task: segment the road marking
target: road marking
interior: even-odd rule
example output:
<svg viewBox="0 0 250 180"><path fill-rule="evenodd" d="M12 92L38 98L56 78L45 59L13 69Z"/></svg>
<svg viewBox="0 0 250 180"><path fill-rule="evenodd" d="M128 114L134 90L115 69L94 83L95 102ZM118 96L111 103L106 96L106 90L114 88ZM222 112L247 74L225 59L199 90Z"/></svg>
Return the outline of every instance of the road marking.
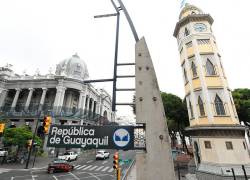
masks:
<svg viewBox="0 0 250 180"><path fill-rule="evenodd" d="M53 175L52 177L56 180L58 180L56 176Z"/></svg>
<svg viewBox="0 0 250 180"><path fill-rule="evenodd" d="M68 173L71 174L76 180L80 180L80 178L79 178L74 174L70 172Z"/></svg>
<svg viewBox="0 0 250 180"><path fill-rule="evenodd" d="M109 167L104 167L106 168L102 169L102 172L107 170Z"/></svg>
<svg viewBox="0 0 250 180"><path fill-rule="evenodd" d="M91 168L88 170L93 170L99 166L95 166Z"/></svg>
<svg viewBox="0 0 250 180"><path fill-rule="evenodd" d="M97 171L103 168L105 166L101 166L94 171Z"/></svg>
<svg viewBox="0 0 250 180"><path fill-rule="evenodd" d="M94 177L98 180L102 180L101 179L94 175L95 174L89 173L90 175Z"/></svg>
<svg viewBox="0 0 250 180"><path fill-rule="evenodd" d="M109 168L111 169L107 172L113 172L115 170L113 168Z"/></svg>
<svg viewBox="0 0 250 180"><path fill-rule="evenodd" d="M86 170L90 168L91 167L93 166L91 165L90 165L86 167L82 170Z"/></svg>
<svg viewBox="0 0 250 180"><path fill-rule="evenodd" d="M81 165L77 165L73 167L76 169L78 167L82 166Z"/></svg>
<svg viewBox="0 0 250 180"><path fill-rule="evenodd" d="M89 163L93 162L93 160L92 160L88 161L86 162Z"/></svg>
<svg viewBox="0 0 250 180"><path fill-rule="evenodd" d="M83 165L77 168L75 169L79 170L82 169L88 165Z"/></svg>
<svg viewBox="0 0 250 180"><path fill-rule="evenodd" d="M104 161L104 162L101 163L104 164L108 163L108 161Z"/></svg>

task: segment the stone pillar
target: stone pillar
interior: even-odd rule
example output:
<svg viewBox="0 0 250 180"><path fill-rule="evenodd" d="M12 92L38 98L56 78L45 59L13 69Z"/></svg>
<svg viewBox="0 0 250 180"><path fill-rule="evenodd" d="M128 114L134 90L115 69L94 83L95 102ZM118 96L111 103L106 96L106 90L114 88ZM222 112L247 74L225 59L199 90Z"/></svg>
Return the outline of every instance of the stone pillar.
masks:
<svg viewBox="0 0 250 180"><path fill-rule="evenodd" d="M53 107L54 105L53 109L55 113L58 113L62 105L65 93L66 88L61 86L56 87L57 90L55 99L54 103Z"/></svg>
<svg viewBox="0 0 250 180"><path fill-rule="evenodd" d="M39 111L41 111L45 101L46 94L48 89L46 88L42 88L43 91L42 94L39 105Z"/></svg>
<svg viewBox="0 0 250 180"><path fill-rule="evenodd" d="M27 111L28 111L28 110L31 100L34 89L33 88L29 88L29 93L26 101L24 110Z"/></svg>
<svg viewBox="0 0 250 180"><path fill-rule="evenodd" d="M92 99L92 103L90 109L93 114L94 112L94 103L95 103L94 99Z"/></svg>
<svg viewBox="0 0 250 180"><path fill-rule="evenodd" d="M135 69L136 81L136 119L137 123L145 123L146 127L145 136L146 134L146 151L141 152L136 154L136 170L137 180L151 180L155 179L160 180L176 180L171 149L169 136L166 118L162 101L158 84L156 75L150 54L148 49L144 38L143 38L137 42L135 48L135 60L136 64Z"/></svg>
<svg viewBox="0 0 250 180"><path fill-rule="evenodd" d="M21 89L19 88L17 88L16 91L16 93L13 100L11 107L11 111L14 111L16 106L17 102Z"/></svg>
<svg viewBox="0 0 250 180"><path fill-rule="evenodd" d="M6 98L8 91L7 89L0 89L0 111L1 109L4 105L4 102Z"/></svg>

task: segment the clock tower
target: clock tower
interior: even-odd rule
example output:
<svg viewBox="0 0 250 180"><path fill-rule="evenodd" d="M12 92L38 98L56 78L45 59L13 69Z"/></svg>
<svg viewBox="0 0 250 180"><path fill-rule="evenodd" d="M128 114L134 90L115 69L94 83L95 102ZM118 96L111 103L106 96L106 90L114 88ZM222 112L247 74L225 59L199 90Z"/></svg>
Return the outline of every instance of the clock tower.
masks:
<svg viewBox="0 0 250 180"><path fill-rule="evenodd" d="M231 90L228 85L227 78L223 68L222 59L217 46L216 39L212 31L213 18L208 14L203 13L201 9L187 3L180 13L179 18L174 31L174 36L177 38L178 48L180 55L180 61L183 74L185 93L185 98L188 110L190 125L186 130L191 137L194 151L194 156L196 167L196 175L199 180L222 179L226 179L233 176L233 172L238 177L244 177L244 173L250 175L250 162L249 153L244 136L245 134L245 127L240 125L231 92Z"/></svg>

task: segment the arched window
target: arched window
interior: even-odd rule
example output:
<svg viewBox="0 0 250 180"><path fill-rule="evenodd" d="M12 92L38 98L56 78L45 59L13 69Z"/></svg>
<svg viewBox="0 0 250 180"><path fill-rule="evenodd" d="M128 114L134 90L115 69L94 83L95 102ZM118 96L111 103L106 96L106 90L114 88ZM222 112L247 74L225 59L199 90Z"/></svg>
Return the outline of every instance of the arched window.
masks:
<svg viewBox="0 0 250 180"><path fill-rule="evenodd" d="M191 118L195 117L194 116L193 113L193 109L190 99L189 101L189 105Z"/></svg>
<svg viewBox="0 0 250 180"><path fill-rule="evenodd" d="M197 77L197 70L195 65L193 61L191 65L191 66L193 77Z"/></svg>
<svg viewBox="0 0 250 180"><path fill-rule="evenodd" d="M225 111L223 102L222 101L218 95L216 95L214 102L217 114L218 115L225 115Z"/></svg>
<svg viewBox="0 0 250 180"><path fill-rule="evenodd" d="M200 96L198 98L198 103L200 112L200 116L204 116L205 114L204 105L202 100Z"/></svg>
<svg viewBox="0 0 250 180"><path fill-rule="evenodd" d="M184 32L185 36L188 36L190 33L188 29L186 27L185 30L185 34Z"/></svg>
<svg viewBox="0 0 250 180"><path fill-rule="evenodd" d="M185 81L186 84L188 82L187 75L185 68L183 70Z"/></svg>
<svg viewBox="0 0 250 180"><path fill-rule="evenodd" d="M214 66L210 60L208 59L207 58L206 67L207 75L216 75L215 71Z"/></svg>

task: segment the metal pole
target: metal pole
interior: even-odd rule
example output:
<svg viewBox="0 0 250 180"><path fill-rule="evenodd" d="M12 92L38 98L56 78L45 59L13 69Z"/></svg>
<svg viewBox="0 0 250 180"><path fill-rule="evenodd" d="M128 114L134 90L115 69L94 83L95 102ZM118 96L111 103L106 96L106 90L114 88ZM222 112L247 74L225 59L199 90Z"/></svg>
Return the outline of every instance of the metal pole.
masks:
<svg viewBox="0 0 250 180"><path fill-rule="evenodd" d="M246 172L244 165L242 165L242 167L244 174L245 180L248 180Z"/></svg>
<svg viewBox="0 0 250 180"><path fill-rule="evenodd" d="M37 148L35 148L35 156L34 156L32 168L34 168L34 166L37 154Z"/></svg>
<svg viewBox="0 0 250 180"><path fill-rule="evenodd" d="M181 180L180 171L179 163L177 163L177 168L178 176L178 180Z"/></svg>
<svg viewBox="0 0 250 180"><path fill-rule="evenodd" d="M233 168L231 168L233 176L233 179L236 180L235 173Z"/></svg>
<svg viewBox="0 0 250 180"><path fill-rule="evenodd" d="M115 48L114 64L114 68L113 81L113 88L112 103L112 111L115 112L116 110L116 90L117 74L117 66L118 50L119 30L119 26L120 14L118 10L117 11L117 17L116 32Z"/></svg>
<svg viewBox="0 0 250 180"><path fill-rule="evenodd" d="M35 136L36 134L39 121L39 118L41 114L41 111L39 111L38 114L37 122L36 125L34 133L33 132L32 143L29 151L28 158L26 164L25 169L28 169L29 163L30 158L32 150L34 143Z"/></svg>

